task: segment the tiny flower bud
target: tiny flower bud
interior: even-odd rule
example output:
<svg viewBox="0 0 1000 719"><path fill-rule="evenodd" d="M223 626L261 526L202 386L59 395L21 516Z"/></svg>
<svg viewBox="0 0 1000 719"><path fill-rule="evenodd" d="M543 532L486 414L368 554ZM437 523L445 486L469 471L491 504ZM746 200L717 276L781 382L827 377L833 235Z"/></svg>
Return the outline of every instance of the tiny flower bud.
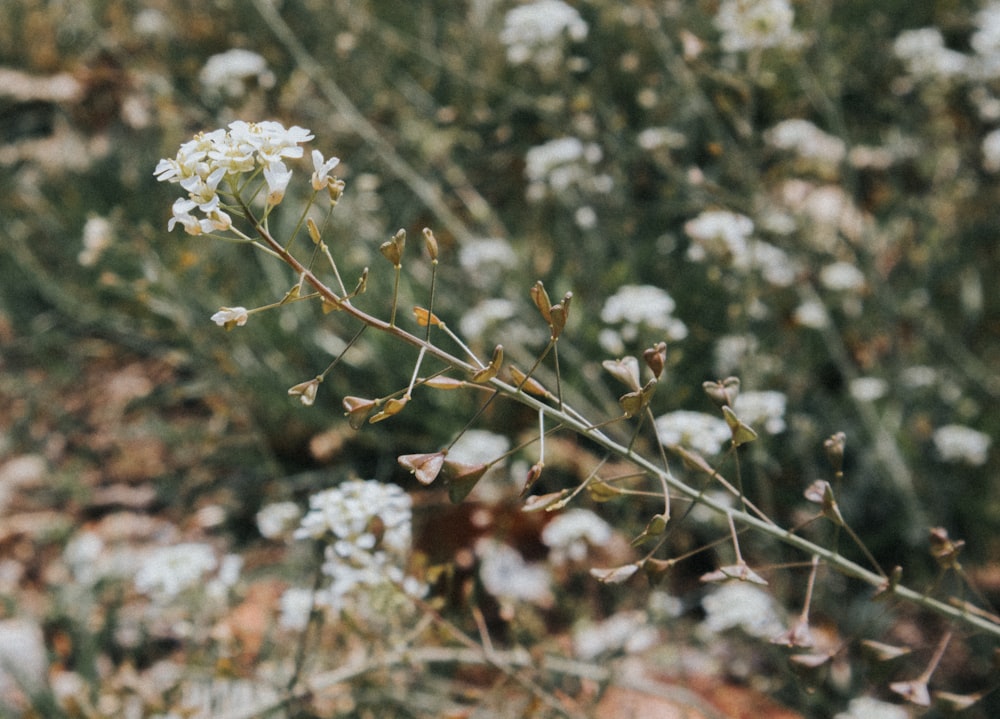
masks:
<svg viewBox="0 0 1000 719"><path fill-rule="evenodd" d="M339 179L328 183L327 189L330 200L331 207L335 206L342 196L346 186L344 181Z"/></svg>
<svg viewBox="0 0 1000 719"><path fill-rule="evenodd" d="M454 378L443 376L428 378L423 383L424 385L435 389L450 390L462 388L466 384L462 381Z"/></svg>
<svg viewBox="0 0 1000 719"><path fill-rule="evenodd" d="M941 567L948 569L959 569L958 556L965 544L964 540L950 540L947 530L942 527L935 527L930 530L930 550L932 555Z"/></svg>
<svg viewBox="0 0 1000 719"><path fill-rule="evenodd" d="M614 360L606 360L602 362L603 368L624 384L632 391L638 391L640 388L640 381L638 360L630 356Z"/></svg>
<svg viewBox="0 0 1000 719"><path fill-rule="evenodd" d="M643 354L644 361L653 374L655 378L660 379L666 363L666 343L661 342L653 347L645 350Z"/></svg>
<svg viewBox="0 0 1000 719"><path fill-rule="evenodd" d="M316 377L311 380L301 383L289 388L288 393L291 396L298 396L304 406L312 406L315 400L318 390L319 385L322 381L322 377Z"/></svg>
<svg viewBox="0 0 1000 719"><path fill-rule="evenodd" d="M434 234L433 231L428 228L423 228L423 235L425 243L425 247L432 261L433 262L437 262L438 256L438 243Z"/></svg>
<svg viewBox="0 0 1000 719"><path fill-rule="evenodd" d="M433 453L403 455L398 457L398 463L416 477L419 482L425 485L429 485L436 479L442 468L447 452L441 451Z"/></svg>
<svg viewBox="0 0 1000 719"><path fill-rule="evenodd" d="M310 237L315 245L320 245L321 237L318 227L312 217L307 218L307 229Z"/></svg>
<svg viewBox="0 0 1000 719"><path fill-rule="evenodd" d="M757 433L750 427L741 421L730 408L728 405L723 405L722 410L726 422L731 432L733 445L737 447L757 439Z"/></svg>
<svg viewBox="0 0 1000 719"><path fill-rule="evenodd" d="M223 307L210 318L219 326L225 327L226 330L230 330L237 326L244 326L247 322L249 313L247 309L242 307Z"/></svg>
<svg viewBox="0 0 1000 719"><path fill-rule="evenodd" d="M717 405L721 407L727 405L731 407L739 393L740 381L737 377L729 377L723 380L715 382L708 381L703 383L703 388L706 393Z"/></svg>
<svg viewBox="0 0 1000 719"><path fill-rule="evenodd" d="M404 229L399 229L391 239L383 243L379 249L383 256L391 262L397 268L401 266L402 257L406 239L406 233Z"/></svg>
<svg viewBox="0 0 1000 719"><path fill-rule="evenodd" d="M551 302L542 282L538 280L530 291L531 298L547 324L551 325L552 321L550 312L551 306Z"/></svg>
<svg viewBox="0 0 1000 719"><path fill-rule="evenodd" d="M844 454L846 439L846 434L843 432L838 432L824 440L824 447L828 460L834 469L838 474L842 471Z"/></svg>
<svg viewBox="0 0 1000 719"><path fill-rule="evenodd" d="M523 498L527 496L534 484L540 479L544 465L540 460L531 467L527 475L525 485L521 492L520 497Z"/></svg>
<svg viewBox="0 0 1000 719"><path fill-rule="evenodd" d="M364 398L352 396L345 396L342 401L346 416L348 417L350 426L354 429L359 429L364 423L372 409L377 405L376 401Z"/></svg>

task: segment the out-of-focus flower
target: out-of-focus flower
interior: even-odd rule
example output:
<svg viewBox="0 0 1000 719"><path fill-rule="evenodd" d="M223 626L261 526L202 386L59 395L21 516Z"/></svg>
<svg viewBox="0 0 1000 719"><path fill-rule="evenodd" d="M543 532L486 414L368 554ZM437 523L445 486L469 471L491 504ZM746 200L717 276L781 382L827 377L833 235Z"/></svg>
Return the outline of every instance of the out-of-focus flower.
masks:
<svg viewBox="0 0 1000 719"><path fill-rule="evenodd" d="M270 539L277 539L291 536L302 515L300 508L295 502L286 501L267 504L256 514L256 521L259 532L264 537Z"/></svg>
<svg viewBox="0 0 1000 719"><path fill-rule="evenodd" d="M243 307L235 307L231 308L223 307L211 316L211 320L219 326L229 329L235 326L244 326L248 320L248 310Z"/></svg>
<svg viewBox="0 0 1000 719"><path fill-rule="evenodd" d="M590 192L609 192L613 184L607 176L594 174L593 167L603 159L603 152L598 144L592 143L585 143L577 137L562 137L528 149L525 158L525 174L529 182L527 195L530 200L540 200L547 196L549 192L558 195L573 187Z"/></svg>
<svg viewBox="0 0 1000 719"><path fill-rule="evenodd" d="M801 38L793 29L794 13L788 0L723 0L715 19L716 27L722 32L721 45L726 52L736 52L762 48L782 47L789 48L797 46L801 43Z"/></svg>
<svg viewBox="0 0 1000 719"><path fill-rule="evenodd" d="M655 645L659 640L659 634L649 622L646 613L642 611L618 612L602 622L587 625L575 630L573 638L574 654L583 661L590 661L603 654L620 651L635 653L643 651Z"/></svg>
<svg viewBox="0 0 1000 719"><path fill-rule="evenodd" d="M959 462L975 466L980 466L986 463L992 439L986 434L965 426L953 424L940 427L934 431L932 438L936 450L941 459L947 462Z"/></svg>
<svg viewBox="0 0 1000 719"><path fill-rule="evenodd" d="M508 241L502 238L482 238L463 241L458 252L459 263L465 272L465 279L483 289L487 289L503 282L504 274L519 267L518 255Z"/></svg>
<svg viewBox="0 0 1000 719"><path fill-rule="evenodd" d="M707 455L717 454L731 439L732 433L724 420L716 416L698 412L679 410L657 417L655 424L659 440L665 444L677 444Z"/></svg>
<svg viewBox="0 0 1000 719"><path fill-rule="evenodd" d="M983 168L990 172L1000 172L1000 130L993 130L984 137L981 146L981 150L983 157Z"/></svg>
<svg viewBox="0 0 1000 719"><path fill-rule="evenodd" d="M849 388L850 395L856 400L860 402L872 402L882 398L888 393L889 387L888 383L883 379L875 377L860 377L851 381Z"/></svg>
<svg viewBox="0 0 1000 719"><path fill-rule="evenodd" d="M764 137L768 144L780 149L793 151L802 158L814 159L833 165L840 164L846 155L846 145L843 140L823 131L811 122L803 119L795 118L782 121L765 132Z"/></svg>
<svg viewBox="0 0 1000 719"><path fill-rule="evenodd" d="M209 58L199 74L199 80L208 93L232 97L239 97L245 93L245 81L252 78L257 80L261 87L269 88L275 83L275 77L268 67L266 60L256 52L243 49L231 49L222 53L215 54Z"/></svg>
<svg viewBox="0 0 1000 719"><path fill-rule="evenodd" d="M898 35L893 44L894 53L906 67L909 73L918 78L951 77L963 73L967 67L967 57L959 52L946 48L943 35L939 29L931 27L903 31Z"/></svg>
<svg viewBox="0 0 1000 719"><path fill-rule="evenodd" d="M509 300L500 298L491 298L482 301L465 311L459 322L459 329L462 335L466 340L475 341L485 338L488 332L516 316L517 312L517 306Z"/></svg>
<svg viewBox="0 0 1000 719"><path fill-rule="evenodd" d="M609 524L588 509L572 509L559 514L546 525L541 534L541 541L550 548L550 561L559 566L568 562L580 562L586 559L589 547L602 547L612 540L612 530Z"/></svg>
<svg viewBox="0 0 1000 719"><path fill-rule="evenodd" d="M777 434L783 432L786 427L784 416L786 408L787 398L783 393L775 391L753 391L740 393L735 400L733 409L741 421L751 425L763 425L765 430L770 434Z"/></svg>
<svg viewBox="0 0 1000 719"><path fill-rule="evenodd" d="M548 569L542 564L526 562L521 554L513 547L489 538L482 538L476 544L476 553L480 560L479 575L485 589L492 595L502 601L522 601L541 606L549 606L552 602L551 579Z"/></svg>
<svg viewBox="0 0 1000 719"><path fill-rule="evenodd" d="M106 217L90 216L84 224L82 241L83 247L78 256L78 261L82 266L89 267L94 265L107 247L111 244L113 237L113 230L111 222Z"/></svg>
<svg viewBox="0 0 1000 719"><path fill-rule="evenodd" d="M799 325L815 329L821 329L828 325L828 314L824 305L818 301L807 300L799 305L794 311L793 316L795 320Z"/></svg>
<svg viewBox="0 0 1000 719"><path fill-rule="evenodd" d="M214 549L210 545L202 543L184 543L161 548L154 551L146 558L136 574L134 580L136 588L142 593L164 599L171 599L183 591L200 583L204 574L216 569L218 562Z"/></svg>
<svg viewBox="0 0 1000 719"><path fill-rule="evenodd" d="M306 629L313 607L314 593L311 589L291 587L284 591L280 599L280 606L279 625L285 629L300 631Z"/></svg>
<svg viewBox="0 0 1000 719"><path fill-rule="evenodd" d="M799 270L798 265L781 249L769 243L753 239L754 222L744 215L723 210L707 210L685 224L685 231L693 241L688 249L687 258L695 262L714 261L724 262L743 273L757 268L770 284L781 287L787 287L793 283Z"/></svg>
<svg viewBox="0 0 1000 719"><path fill-rule="evenodd" d="M850 701L846 712L842 712L835 715L835 719L907 719L911 715L904 707L875 699L871 697L858 697Z"/></svg>
<svg viewBox="0 0 1000 719"><path fill-rule="evenodd" d="M639 340L642 328L659 331L669 340L679 341L687 337L688 330L684 322L672 315L677 304L664 289L650 285L624 285L606 299L601 311L601 319L605 324L615 326L618 338L610 338L609 343L615 346L605 346L606 340L602 339L602 346L612 354L621 354L618 345Z"/></svg>
<svg viewBox="0 0 1000 719"><path fill-rule="evenodd" d="M744 582L729 582L721 585L703 598L702 605L706 615L701 625L703 630L714 634L738 627L753 637L768 639L781 633L785 628L778 608L772 596L766 591L752 584Z"/></svg>
<svg viewBox="0 0 1000 719"><path fill-rule="evenodd" d="M590 28L573 7L560 0L536 0L511 9L506 15L499 40L507 47L507 60L516 66L529 62L543 68L557 65L562 56L564 36L575 42L580 42L586 39Z"/></svg>
<svg viewBox="0 0 1000 719"><path fill-rule="evenodd" d="M825 266L820 270L819 278L824 287L832 291L853 292L861 292L866 286L865 276L857 266L852 263L844 261L838 261Z"/></svg>

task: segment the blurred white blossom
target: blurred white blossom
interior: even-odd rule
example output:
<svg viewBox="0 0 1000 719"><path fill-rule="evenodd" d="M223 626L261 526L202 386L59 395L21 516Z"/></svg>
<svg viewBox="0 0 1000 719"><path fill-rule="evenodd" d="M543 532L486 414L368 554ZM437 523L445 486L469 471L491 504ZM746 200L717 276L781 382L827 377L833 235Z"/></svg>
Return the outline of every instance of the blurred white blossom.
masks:
<svg viewBox="0 0 1000 719"><path fill-rule="evenodd" d="M703 598L702 605L705 612L705 617L701 625L702 630L713 634L736 628L741 629L749 635L760 638L769 639L779 635L785 628L778 606L772 597L767 591L747 582L732 581L722 584Z"/></svg>
<svg viewBox="0 0 1000 719"><path fill-rule="evenodd" d="M783 47L790 48L801 44L801 37L793 30L794 12L788 0L724 0L720 6L715 19L715 24L722 34L721 45L726 52L737 52L760 48Z"/></svg>
<svg viewBox="0 0 1000 719"><path fill-rule="evenodd" d="M866 286L866 280L864 274L855 264L844 261L838 261L825 266L820 270L819 278L824 287L832 291L861 292Z"/></svg>
<svg viewBox="0 0 1000 719"><path fill-rule="evenodd" d="M679 319L672 316L677 304L664 289L650 285L624 285L606 299L601 311L601 319L605 324L615 326L621 339L625 342L630 342L640 339L640 329L645 328L660 331L667 340L682 340L688 335L687 326Z"/></svg>
<svg viewBox="0 0 1000 719"><path fill-rule="evenodd" d="M255 52L243 49L231 49L222 53L212 55L203 67L199 75L199 80L208 93L228 97L239 97L245 93L245 80L255 79L261 87L268 88L274 85L275 77L262 56Z"/></svg>
<svg viewBox="0 0 1000 719"><path fill-rule="evenodd" d="M313 608L314 594L310 589L295 587L290 587L283 592L279 602L280 606L279 625L285 629L300 631L306 628Z"/></svg>
<svg viewBox="0 0 1000 719"><path fill-rule="evenodd" d="M731 439L731 432L725 421L720 417L703 413L683 410L679 410L657 417L655 424L659 440L665 444L680 445L706 455L718 454Z"/></svg>
<svg viewBox="0 0 1000 719"><path fill-rule="evenodd" d="M938 454L945 462L959 462L975 466L981 466L987 462L989 448L992 442L988 435L968 427L955 424L949 424L936 429L933 434L933 443Z"/></svg>
<svg viewBox="0 0 1000 719"><path fill-rule="evenodd" d="M964 73L968 62L966 56L945 46L944 38L940 30L934 26L902 31L894 41L893 48L894 53L903 63L910 74L919 78L949 77Z"/></svg>
<svg viewBox="0 0 1000 719"><path fill-rule="evenodd" d="M603 158L603 152L597 143L585 143L577 137L562 137L528 149L525 158L525 175L528 180L527 197L533 201L541 200L550 193L558 195L571 188L577 188L586 192L607 193L614 185L608 176L595 174L594 168Z"/></svg>
<svg viewBox="0 0 1000 719"><path fill-rule="evenodd" d="M850 381L849 388L849 394L856 400L862 402L872 402L882 398L888 393L889 387L888 383L883 379L875 377L859 377Z"/></svg>
<svg viewBox="0 0 1000 719"><path fill-rule="evenodd" d="M475 551L480 560L479 576L486 591L501 601L522 601L542 606L548 606L553 600L551 585L551 577L547 568L543 564L526 562L521 554L513 547L489 538L483 538L476 542Z"/></svg>
<svg viewBox="0 0 1000 719"><path fill-rule="evenodd" d="M631 653L641 652L655 645L660 638L656 628L649 623L647 614L642 611L626 611L617 613L601 622L585 625L576 629L573 635L574 656L584 661L590 661L603 654L620 651Z"/></svg>
<svg viewBox="0 0 1000 719"><path fill-rule="evenodd" d="M211 316L211 320L219 326L244 326L248 320L248 310L243 307L223 307Z"/></svg>
<svg viewBox="0 0 1000 719"><path fill-rule="evenodd" d="M770 434L777 434L783 432L786 427L784 417L786 409L787 399L783 393L775 391L746 391L740 393L735 400L733 409L741 421L755 427L762 426Z"/></svg>
<svg viewBox="0 0 1000 719"><path fill-rule="evenodd" d="M835 715L834 719L909 719L910 713L902 706L882 701L869 697L857 697L850 701L846 712L842 712Z"/></svg>
<svg viewBox="0 0 1000 719"><path fill-rule="evenodd" d="M471 239L463 241L459 248L458 259L468 281L483 289L488 289L503 282L504 274L508 271L516 269L519 265L517 253L507 240L498 237L494 238Z"/></svg>
<svg viewBox="0 0 1000 719"><path fill-rule="evenodd" d="M295 502L286 501L267 504L256 513L256 521L259 532L264 537L270 539L276 539L289 536L293 533L302 515L300 508Z"/></svg>
<svg viewBox="0 0 1000 719"><path fill-rule="evenodd" d="M688 259L697 262L715 261L725 263L742 272L757 269L770 284L780 287L786 287L792 284L799 271L798 264L781 249L769 243L753 239L754 222L744 215L723 210L707 210L685 223L685 231L693 241L687 252Z"/></svg>
<svg viewBox="0 0 1000 719"><path fill-rule="evenodd" d="M829 320L827 311L824 305L818 301L808 300L801 303L794 311L793 316L795 320L799 325L815 329L820 329L827 326Z"/></svg>
<svg viewBox="0 0 1000 719"><path fill-rule="evenodd" d="M612 527L589 509L574 508L556 515L543 529L541 535L542 542L550 548L550 561L557 565L573 562L580 562L586 559L589 547L604 547L612 538Z"/></svg>
<svg viewBox="0 0 1000 719"><path fill-rule="evenodd" d="M215 551L210 544L198 543L182 543L176 545L164 547L154 550L145 558L134 579L136 588L142 593L161 599L171 599L190 587L200 584L204 575L216 569L218 562Z"/></svg>
<svg viewBox="0 0 1000 719"><path fill-rule="evenodd" d="M792 118L780 122L765 132L764 137L768 144L779 149L789 150L804 158L820 160L833 165L839 164L846 155L846 144L839 138L823 131L814 124L804 119Z"/></svg>
<svg viewBox="0 0 1000 719"><path fill-rule="evenodd" d="M82 266L89 267L94 265L107 247L111 244L113 237L113 230L111 222L106 217L96 216L90 216L84 224L82 242L83 248L78 255L78 261Z"/></svg>
<svg viewBox="0 0 1000 719"><path fill-rule="evenodd" d="M981 144L981 150L983 157L983 168L990 172L1000 172L1000 129L992 131L985 136Z"/></svg>
<svg viewBox="0 0 1000 719"><path fill-rule="evenodd" d="M511 9L506 14L500 40L507 48L507 57L510 64L518 65L530 62L541 68L551 68L558 65L562 58L564 37L579 43L587 38L589 27L573 7L560 0L536 0Z"/></svg>

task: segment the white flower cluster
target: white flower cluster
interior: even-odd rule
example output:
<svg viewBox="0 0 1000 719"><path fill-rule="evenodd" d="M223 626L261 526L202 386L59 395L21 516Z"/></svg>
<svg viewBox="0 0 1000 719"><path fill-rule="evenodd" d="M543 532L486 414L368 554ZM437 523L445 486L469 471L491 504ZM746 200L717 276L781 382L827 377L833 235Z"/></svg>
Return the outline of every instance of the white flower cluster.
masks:
<svg viewBox="0 0 1000 719"><path fill-rule="evenodd" d="M893 46L894 53L903 63L910 74L919 78L949 77L963 73L967 66L967 58L963 54L945 47L944 38L940 30L931 27L903 31L895 40Z"/></svg>
<svg viewBox="0 0 1000 719"><path fill-rule="evenodd" d="M266 200L269 206L277 205L283 198L292 174L285 164L286 159L303 157L303 149L300 144L314 138L310 131L297 126L287 129L278 122L268 121L257 123L234 121L227 128L199 134L181 146L176 157L161 159L154 172L158 180L180 184L188 195L175 201L168 230L180 224L188 234L198 235L213 231L224 231L233 227L231 218L224 208L219 194L235 188L241 175L261 170L267 186ZM322 173L320 180L329 179L325 176L338 162L335 157L326 162L318 152L313 152L313 160L317 175Z"/></svg>
<svg viewBox="0 0 1000 719"><path fill-rule="evenodd" d="M776 47L793 48L801 43L801 38L793 29L794 13L788 0L723 0L715 19L716 26L722 34L721 45L726 52L735 52Z"/></svg>
<svg viewBox="0 0 1000 719"><path fill-rule="evenodd" d="M580 562L586 559L589 547L601 547L606 545L612 540L612 529L610 525L590 510L577 508L560 513L545 526L541 534L542 543L550 548L550 561L557 566L570 562Z"/></svg>
<svg viewBox="0 0 1000 719"><path fill-rule="evenodd" d="M992 442L988 435L968 427L955 424L951 424L940 427L934 432L932 437L935 448L941 459L947 462L960 462L975 466L981 466L987 462L989 448Z"/></svg>
<svg viewBox="0 0 1000 719"><path fill-rule="evenodd" d="M411 548L411 499L401 488L372 480L367 481L353 480L310 497L310 507L293 536L298 539L308 538L327 541L323 571L332 580L318 600L335 610L343 609L350 597L361 589L377 587L390 583L401 585L409 592L420 594L424 590L416 580L405 575L404 568Z"/></svg>
<svg viewBox="0 0 1000 719"><path fill-rule="evenodd" d="M590 28L575 9L561 0L537 0L514 8L506 14L500 40L507 48L507 60L515 65L531 62L540 67L550 67L558 63L562 52L562 41L564 34L574 41L580 42L586 39Z"/></svg>
<svg viewBox="0 0 1000 719"><path fill-rule="evenodd" d="M659 440L665 444L684 446L706 455L717 454L732 438L731 432L725 421L719 417L699 412L679 410L661 416L656 419L655 425Z"/></svg>
<svg viewBox="0 0 1000 719"><path fill-rule="evenodd" d="M262 88L271 88L275 82L275 76L270 70L265 59L256 52L244 49L235 48L211 56L203 67L199 75L199 81L209 94L236 97L243 95L245 90L245 80L254 78Z"/></svg>
<svg viewBox="0 0 1000 719"><path fill-rule="evenodd" d="M529 149L525 158L525 174L529 182L527 196L529 200L536 201L543 199L549 191L558 194L574 187L590 192L607 193L613 188L613 181L609 176L593 173L592 168L603 159L603 153L599 145L592 143L585 143L577 137L564 137L549 141L541 145Z"/></svg>
<svg viewBox="0 0 1000 719"><path fill-rule="evenodd" d="M785 628L776 602L767 591L745 582L729 582L720 585L702 599L702 606L706 614L700 629L714 634L738 627L752 636L764 639L770 639L779 635Z"/></svg>
<svg viewBox="0 0 1000 719"><path fill-rule="evenodd" d="M656 645L661 639L655 627L650 623L648 615L642 611L624 611L615 614L601 622L582 626L574 631L573 646L575 656L584 661L592 661L600 655L623 650L627 653L639 653Z"/></svg>
<svg viewBox="0 0 1000 719"><path fill-rule="evenodd" d="M728 262L734 269L744 272L758 268L766 281L777 287L787 287L793 284L800 268L783 250L766 242L753 239L754 222L744 215L723 210L707 210L685 224L685 232L695 241L689 246L687 256L692 261L701 262L711 259Z"/></svg>
<svg viewBox="0 0 1000 719"><path fill-rule="evenodd" d="M792 151L802 158L818 160L835 166L843 161L847 153L846 145L843 140L825 132L808 120L792 118L780 122L764 133L764 139L770 145L778 149Z"/></svg>
<svg viewBox="0 0 1000 719"><path fill-rule="evenodd" d="M201 582L203 575L216 569L218 562L215 551L210 545L202 543L183 543L160 548L150 553L134 577L135 585L139 592L163 599L170 599Z"/></svg>
<svg viewBox="0 0 1000 719"><path fill-rule="evenodd" d="M504 543L485 537L477 541L475 551L480 560L479 577L486 591L502 602L522 601L542 606L549 606L553 600L551 585L551 576L544 564L527 562L518 550Z"/></svg>
<svg viewBox="0 0 1000 719"><path fill-rule="evenodd" d="M740 393L735 399L733 409L741 421L755 427L761 424L768 434L777 434L782 432L787 428L784 417L786 409L787 399L785 394L775 391L751 391Z"/></svg>
<svg viewBox="0 0 1000 719"><path fill-rule="evenodd" d="M906 708L870 697L858 697L850 700L847 712L837 713L833 719L907 719L910 715Z"/></svg>
<svg viewBox="0 0 1000 719"><path fill-rule="evenodd" d="M606 299L601 311L601 319L605 324L617 326L615 330L607 329L599 334L599 340L603 348L610 354L618 355L625 351L624 343L636 341L640 336L640 328L644 327L662 332L668 340L681 340L687 337L688 329L683 321L673 316L676 304L672 297L663 289L650 285L624 285Z"/></svg>

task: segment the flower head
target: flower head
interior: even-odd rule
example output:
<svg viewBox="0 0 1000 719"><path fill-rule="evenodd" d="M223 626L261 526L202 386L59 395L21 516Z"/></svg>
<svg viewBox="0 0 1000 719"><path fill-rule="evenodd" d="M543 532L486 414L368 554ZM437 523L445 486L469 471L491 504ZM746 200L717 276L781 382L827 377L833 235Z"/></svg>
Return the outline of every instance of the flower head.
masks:
<svg viewBox="0 0 1000 719"><path fill-rule="evenodd" d="M211 320L220 326L224 327L228 330L236 326L244 326L248 320L249 314L248 310L243 307L222 307L220 310L211 316Z"/></svg>

